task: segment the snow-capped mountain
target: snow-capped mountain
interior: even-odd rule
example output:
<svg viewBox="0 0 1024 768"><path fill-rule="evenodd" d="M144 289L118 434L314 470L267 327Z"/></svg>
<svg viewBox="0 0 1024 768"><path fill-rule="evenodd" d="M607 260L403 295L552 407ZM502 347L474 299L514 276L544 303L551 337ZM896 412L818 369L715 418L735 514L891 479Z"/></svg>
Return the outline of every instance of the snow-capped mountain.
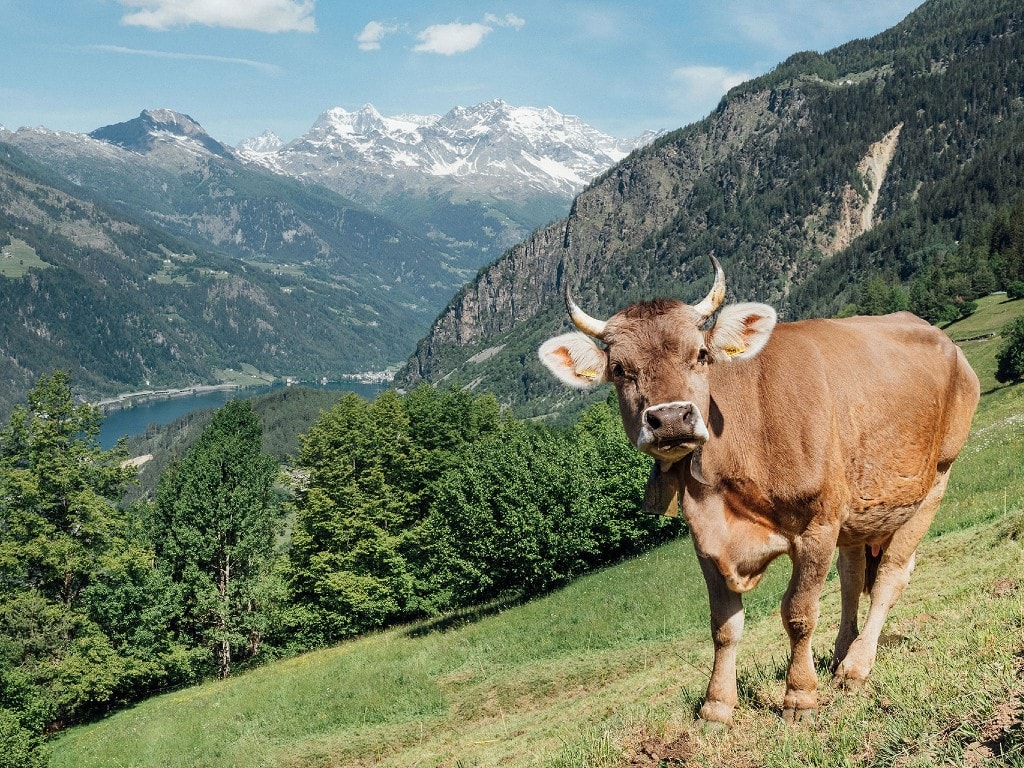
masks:
<svg viewBox="0 0 1024 768"><path fill-rule="evenodd" d="M513 107L498 99L473 107L458 107L443 115L398 115L386 118L370 105L352 113L339 108L325 111L305 135L286 144L270 132L232 148L211 137L193 117L167 109L145 110L135 118L81 135L31 127L1 134L0 141L14 145L75 184L92 190L181 236L200 239L255 263L331 263L330 270L341 269L338 253L357 246L377 255L379 238L400 243L406 254L401 289L414 288L418 293L406 303L422 308L442 297L538 227L567 214L573 195L654 133L635 141L619 141L555 110ZM360 222L373 231L355 235L345 228ZM318 196L318 186L341 195Z"/></svg>
<svg viewBox="0 0 1024 768"><path fill-rule="evenodd" d="M257 155L275 152L283 147L286 143L272 131L265 131L259 136L242 140L236 148L242 155Z"/></svg>
<svg viewBox="0 0 1024 768"><path fill-rule="evenodd" d="M210 137L197 122L185 115L168 110L150 110L129 121L97 129L88 134L26 128L0 134L0 145L16 148L67 181L140 220L200 247L231 255L271 271L286 263L291 270L341 278L356 297L372 291L403 303L406 310L428 317L480 265L476 259L442 251L437 244L320 186L302 183L241 159L236 152Z"/></svg>
<svg viewBox="0 0 1024 768"><path fill-rule="evenodd" d="M469 107L457 107L444 115L384 117L370 104L352 113L338 107L322 113L307 134L278 148L259 139L242 141L236 150L244 157L282 173L317 181L351 197L379 201L384 195L406 192L456 192L519 200L537 193L569 199L592 179L653 138L653 132L633 140L618 140L589 126L576 117L564 115L551 108L512 107L500 99Z"/></svg>
<svg viewBox="0 0 1024 768"><path fill-rule="evenodd" d="M90 137L123 147L134 152L148 153L161 143L167 143L200 149L215 155L227 157L234 153L230 148L210 137L198 122L189 116L167 109L143 110L138 117L128 121L103 127L91 132Z"/></svg>

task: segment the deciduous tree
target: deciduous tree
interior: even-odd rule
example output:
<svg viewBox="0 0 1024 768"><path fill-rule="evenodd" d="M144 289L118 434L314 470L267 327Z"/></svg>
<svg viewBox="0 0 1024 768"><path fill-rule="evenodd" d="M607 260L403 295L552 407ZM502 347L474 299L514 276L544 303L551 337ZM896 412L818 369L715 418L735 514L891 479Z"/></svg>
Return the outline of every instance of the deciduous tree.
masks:
<svg viewBox="0 0 1024 768"><path fill-rule="evenodd" d="M1003 329L1002 334L1004 341L997 355L997 366L996 378L1001 382L1018 381L1024 379L1024 317L1018 317Z"/></svg>
<svg viewBox="0 0 1024 768"><path fill-rule="evenodd" d="M229 676L235 657L254 658L262 648L264 608L259 588L271 564L276 534L281 526L280 505L274 485L277 474L277 463L263 452L260 422L247 401L231 401L218 411L189 452L165 472L158 488L153 518L153 535L158 565L170 581L173 623L180 640L198 650L211 652L219 677Z"/></svg>

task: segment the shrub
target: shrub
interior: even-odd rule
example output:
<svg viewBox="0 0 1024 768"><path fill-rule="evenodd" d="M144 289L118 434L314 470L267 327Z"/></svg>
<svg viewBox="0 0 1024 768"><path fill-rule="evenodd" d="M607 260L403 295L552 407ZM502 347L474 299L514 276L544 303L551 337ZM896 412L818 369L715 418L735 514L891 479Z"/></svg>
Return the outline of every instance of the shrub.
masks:
<svg viewBox="0 0 1024 768"><path fill-rule="evenodd" d="M1007 382L1024 380L1024 317L1020 317L1005 326L1002 332L1004 342L997 355L997 366L996 379L1001 382Z"/></svg>

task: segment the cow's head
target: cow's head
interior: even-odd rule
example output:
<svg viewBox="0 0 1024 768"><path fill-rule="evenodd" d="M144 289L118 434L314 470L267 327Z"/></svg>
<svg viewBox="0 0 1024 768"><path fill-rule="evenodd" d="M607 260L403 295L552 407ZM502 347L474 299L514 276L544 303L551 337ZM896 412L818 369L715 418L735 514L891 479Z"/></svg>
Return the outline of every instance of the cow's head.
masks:
<svg viewBox="0 0 1024 768"><path fill-rule="evenodd" d="M549 339L538 349L541 360L560 380L576 388L587 389L610 380L617 389L622 419L628 438L640 450L663 462L676 462L709 440L708 422L711 399L708 376L710 367L753 357L764 347L776 323L776 313L770 306L758 303L742 303L723 307L713 327L703 331L702 326L720 307L725 297L725 275L718 261L712 257L717 279L708 295L694 307L670 298L633 304L605 321L591 317L575 304L566 285L565 300L572 322L582 333L572 332Z"/></svg>

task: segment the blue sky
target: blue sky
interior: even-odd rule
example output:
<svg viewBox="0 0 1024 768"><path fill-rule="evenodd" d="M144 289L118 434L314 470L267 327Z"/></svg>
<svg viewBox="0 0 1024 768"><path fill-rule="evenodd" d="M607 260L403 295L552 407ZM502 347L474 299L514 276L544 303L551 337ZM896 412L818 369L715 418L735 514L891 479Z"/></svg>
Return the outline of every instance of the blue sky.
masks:
<svg viewBox="0 0 1024 768"><path fill-rule="evenodd" d="M825 50L852 39L874 35L903 19L922 0L675 0L639 3L592 0L498 0L482 2L399 0L369 4L337 0L0 0L0 124L11 130L25 125L80 132L129 119L148 108L170 108L193 116L215 138L231 144L269 128L287 141L305 132L322 111L336 106L351 110L372 102L384 115L437 113L498 98L517 106L552 107L617 137L680 127L706 115L730 86L765 72L797 50Z"/></svg>

